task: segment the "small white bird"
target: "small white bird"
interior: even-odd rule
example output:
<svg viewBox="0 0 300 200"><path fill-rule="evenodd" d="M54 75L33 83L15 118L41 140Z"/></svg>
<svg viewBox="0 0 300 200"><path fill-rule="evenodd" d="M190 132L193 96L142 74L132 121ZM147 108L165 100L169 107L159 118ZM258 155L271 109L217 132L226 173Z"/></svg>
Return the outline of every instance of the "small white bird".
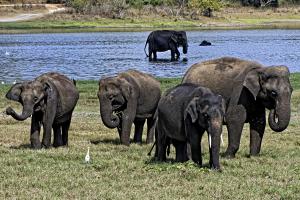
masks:
<svg viewBox="0 0 300 200"><path fill-rule="evenodd" d="M6 51L5 54L7 56L11 55L10 54L10 53Z"/></svg>
<svg viewBox="0 0 300 200"><path fill-rule="evenodd" d="M13 84L16 84L17 82L18 81L14 80Z"/></svg>
<svg viewBox="0 0 300 200"><path fill-rule="evenodd" d="M85 162L88 163L90 162L90 158L89 151L90 150L88 146L88 150L87 153L85 157Z"/></svg>
<svg viewBox="0 0 300 200"><path fill-rule="evenodd" d="M1 84L5 84L4 80L3 82L2 80Z"/></svg>

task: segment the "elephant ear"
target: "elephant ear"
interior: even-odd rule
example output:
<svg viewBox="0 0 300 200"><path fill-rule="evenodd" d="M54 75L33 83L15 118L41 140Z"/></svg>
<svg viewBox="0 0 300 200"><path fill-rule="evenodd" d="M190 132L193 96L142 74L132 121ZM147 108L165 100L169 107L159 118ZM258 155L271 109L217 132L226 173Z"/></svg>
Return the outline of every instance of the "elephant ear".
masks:
<svg viewBox="0 0 300 200"><path fill-rule="evenodd" d="M186 108L184 112L184 119L185 121L188 115L191 117L192 121L192 123L195 123L198 118L197 103L198 100L199 102L199 97L194 97L189 103Z"/></svg>
<svg viewBox="0 0 300 200"><path fill-rule="evenodd" d="M247 74L243 83L243 86L247 88L251 93L253 96L255 100L261 88L260 83L260 79L264 77L264 72L261 70L252 70Z"/></svg>
<svg viewBox="0 0 300 200"><path fill-rule="evenodd" d="M132 100L132 98L134 94L132 87L132 86L127 80L123 79L118 79L120 87L122 94L128 102L131 98Z"/></svg>
<svg viewBox="0 0 300 200"><path fill-rule="evenodd" d="M178 42L177 38L175 34L173 34L170 39L172 41L176 44L178 44Z"/></svg>
<svg viewBox="0 0 300 200"><path fill-rule="evenodd" d="M7 99L15 101L19 101L21 92L22 92L23 86L23 84L21 83L16 83L16 85L15 83L7 93L6 96Z"/></svg>
<svg viewBox="0 0 300 200"><path fill-rule="evenodd" d="M227 112L226 111L226 102L224 98L220 95L218 95L218 97L221 103L221 108L223 113Z"/></svg>
<svg viewBox="0 0 300 200"><path fill-rule="evenodd" d="M48 81L43 83L43 88L45 92L45 95L44 96L48 98L46 99L51 99L52 97L51 92L52 94L53 88L52 84Z"/></svg>

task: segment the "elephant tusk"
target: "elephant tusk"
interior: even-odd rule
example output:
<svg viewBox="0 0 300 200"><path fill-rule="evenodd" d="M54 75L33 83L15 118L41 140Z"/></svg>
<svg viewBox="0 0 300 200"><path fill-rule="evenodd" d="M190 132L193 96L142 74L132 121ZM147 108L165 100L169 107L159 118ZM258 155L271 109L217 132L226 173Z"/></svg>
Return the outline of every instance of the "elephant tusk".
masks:
<svg viewBox="0 0 300 200"><path fill-rule="evenodd" d="M222 132L220 136L221 140L221 144L224 148L224 144L223 135Z"/></svg>
<svg viewBox="0 0 300 200"><path fill-rule="evenodd" d="M208 134L209 146L210 149L211 147L211 136L212 135Z"/></svg>

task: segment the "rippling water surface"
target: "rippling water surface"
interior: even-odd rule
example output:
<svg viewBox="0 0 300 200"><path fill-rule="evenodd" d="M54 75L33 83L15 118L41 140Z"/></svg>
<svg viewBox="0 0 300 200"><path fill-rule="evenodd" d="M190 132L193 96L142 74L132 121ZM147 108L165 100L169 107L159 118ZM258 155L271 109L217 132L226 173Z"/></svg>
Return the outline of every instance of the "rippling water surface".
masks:
<svg viewBox="0 0 300 200"><path fill-rule="evenodd" d="M224 56L232 56L255 60L266 65L273 65L282 64L288 66L291 72L300 71L300 30L239 30L225 31L216 30L212 31L191 31L187 32L189 45L188 54L180 56L182 60L177 62L170 62L170 52L158 53L159 62L149 62L144 53L144 45L149 32L123 32L89 33L69 33L47 34L8 34L0 35L0 81L9 82L16 80L30 80L44 72L53 71L57 71L76 79L87 80L97 80L102 76L107 76L112 75L130 68L136 69L153 74L160 77L177 77L182 76L188 67L197 62L213 58ZM198 46L203 39L209 41L214 45L205 47ZM183 62L182 58L187 58L188 62Z"/></svg>

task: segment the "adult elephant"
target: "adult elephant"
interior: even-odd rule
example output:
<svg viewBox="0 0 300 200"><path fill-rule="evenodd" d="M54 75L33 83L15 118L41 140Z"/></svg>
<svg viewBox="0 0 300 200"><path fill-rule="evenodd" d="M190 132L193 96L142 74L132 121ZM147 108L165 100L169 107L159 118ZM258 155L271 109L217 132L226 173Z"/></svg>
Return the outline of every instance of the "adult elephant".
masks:
<svg viewBox="0 0 300 200"><path fill-rule="evenodd" d="M68 143L68 132L71 120L72 113L79 97L79 94L75 86L74 82L65 76L58 73L45 73L32 81L14 84L6 94L6 98L21 103L23 107L22 113L18 114L10 107L6 108L6 113L17 120L22 121L32 116L30 135L31 147L37 149L42 147L49 148L51 141L51 130L53 127L54 135L53 147L57 147L69 144ZM42 144L40 141L40 133L41 125L43 125L43 135Z"/></svg>
<svg viewBox="0 0 300 200"><path fill-rule="evenodd" d="M162 52L166 51L171 50L171 61L173 61L178 60L180 56L180 52L178 51L178 47L181 46L183 47L183 53L186 54L188 49L188 45L186 33L185 31L160 30L156 31L154 31L150 33L145 44L144 51L148 58L149 56L149 61L153 61L152 60L156 61L157 59L157 52ZM147 45L148 43L148 49L149 55L147 55L146 50L145 51Z"/></svg>
<svg viewBox="0 0 300 200"><path fill-rule="evenodd" d="M202 165L201 144L201 138L205 131L207 131L209 138L210 167L214 169L220 169L219 159L220 139L222 128L223 117L225 109L222 97L213 93L208 88L200 87L194 84L181 84L167 91L163 96L159 102L157 110L157 123L155 128L156 140L156 151L155 156L160 161L166 161L166 150L170 143L174 144L176 151L176 161L183 162L188 159L187 153L187 149L191 151L191 157L193 161L201 166Z"/></svg>
<svg viewBox="0 0 300 200"><path fill-rule="evenodd" d="M242 131L244 123L250 123L250 155L255 155L259 154L266 124L266 108L270 110L269 115L269 125L275 132L280 132L286 129L289 123L291 111L290 104L292 89L289 79L289 69L285 66L275 66L265 67L258 63L231 57L225 57L217 59L211 60L195 64L191 66L184 76L182 83L193 83L210 88L214 92L220 94L225 98L227 105L226 118L225 116L228 131L229 141L228 147L225 153L225 157L234 157L239 148Z"/></svg>
<svg viewBox="0 0 300 200"><path fill-rule="evenodd" d="M153 138L154 132L153 128L154 122L153 115L155 111L161 95L160 84L153 76L134 70L129 70L112 77L104 78L99 81L99 87L98 96L100 104L100 112L103 123L109 128L117 128L122 143L129 146L130 140L130 132L132 124L135 124L134 142L141 143L142 141L142 134L145 121L147 118L147 125L148 129L147 134L147 143L153 142Z"/></svg>

